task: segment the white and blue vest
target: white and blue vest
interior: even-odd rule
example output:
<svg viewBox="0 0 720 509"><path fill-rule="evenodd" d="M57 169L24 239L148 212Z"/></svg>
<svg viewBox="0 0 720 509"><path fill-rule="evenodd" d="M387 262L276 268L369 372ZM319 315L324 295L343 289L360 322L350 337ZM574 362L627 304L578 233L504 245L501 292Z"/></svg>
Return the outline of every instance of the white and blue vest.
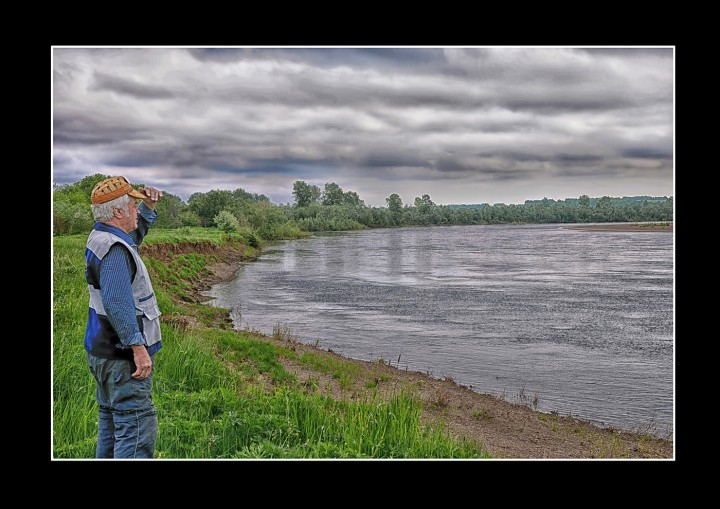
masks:
<svg viewBox="0 0 720 509"><path fill-rule="evenodd" d="M135 249L120 237L109 232L94 229L89 235L86 247L91 253L86 253L86 276L90 296L88 320L84 348L96 357L112 359L133 359L132 348L123 346L116 332L110 323L105 311L101 297L99 281L99 268L100 262L114 244L119 243L123 244L131 254L136 266L136 273L132 285L132 289L138 326L145 339L146 345L153 352L160 346L161 336L159 316L161 315L146 266Z"/></svg>

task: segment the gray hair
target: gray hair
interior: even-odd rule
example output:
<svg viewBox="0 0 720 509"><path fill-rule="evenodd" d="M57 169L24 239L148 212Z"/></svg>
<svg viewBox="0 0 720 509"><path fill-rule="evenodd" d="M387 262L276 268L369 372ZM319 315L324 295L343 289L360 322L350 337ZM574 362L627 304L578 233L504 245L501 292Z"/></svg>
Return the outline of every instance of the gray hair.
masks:
<svg viewBox="0 0 720 509"><path fill-rule="evenodd" d="M129 214L129 207L131 199L129 195L125 194L123 195L104 203L91 205L92 211L95 221L104 222L111 220L114 216L114 209L122 209L125 214Z"/></svg>

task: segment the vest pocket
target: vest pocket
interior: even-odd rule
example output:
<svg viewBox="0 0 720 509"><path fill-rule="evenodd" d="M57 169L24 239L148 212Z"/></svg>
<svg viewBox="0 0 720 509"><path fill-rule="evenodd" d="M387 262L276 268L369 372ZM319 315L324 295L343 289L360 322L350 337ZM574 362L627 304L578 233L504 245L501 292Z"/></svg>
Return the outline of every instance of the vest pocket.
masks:
<svg viewBox="0 0 720 509"><path fill-rule="evenodd" d="M154 293L146 297L146 300L138 299L137 308L142 314L137 316L142 323L141 329L146 341L146 346L150 346L160 341L161 339L160 323L159 318L162 314L157 303Z"/></svg>
<svg viewBox="0 0 720 509"><path fill-rule="evenodd" d="M153 320L157 318L162 314L160 310L155 297L154 294L151 294L143 299L147 300L140 299L137 304L138 309L145 315L148 319Z"/></svg>

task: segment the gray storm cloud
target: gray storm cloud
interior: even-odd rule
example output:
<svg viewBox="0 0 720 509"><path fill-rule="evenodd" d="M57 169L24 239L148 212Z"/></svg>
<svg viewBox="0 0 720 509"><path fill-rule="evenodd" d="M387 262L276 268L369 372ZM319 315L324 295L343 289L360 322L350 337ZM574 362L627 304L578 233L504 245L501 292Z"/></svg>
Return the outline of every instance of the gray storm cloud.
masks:
<svg viewBox="0 0 720 509"><path fill-rule="evenodd" d="M597 193L621 196L633 194L673 195L673 48L68 48L53 48L53 182L70 183L97 172L123 174L134 180L151 183L184 198L197 191L240 188L268 195L276 202L291 201L292 182L300 179L321 185L331 181L356 192L369 204L384 205L384 198L395 191L407 201L428 192L437 203L519 202L549 196L557 199Z"/></svg>

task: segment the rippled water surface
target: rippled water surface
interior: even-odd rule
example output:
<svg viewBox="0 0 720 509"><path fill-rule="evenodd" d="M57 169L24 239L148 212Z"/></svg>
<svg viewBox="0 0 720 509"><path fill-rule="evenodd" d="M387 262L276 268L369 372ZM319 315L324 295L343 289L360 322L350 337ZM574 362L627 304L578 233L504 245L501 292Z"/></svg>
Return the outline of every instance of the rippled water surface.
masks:
<svg viewBox="0 0 720 509"><path fill-rule="evenodd" d="M235 280L215 286L211 292L213 304L231 309L236 326L272 334L274 325L288 326L293 338L351 357L368 360L381 358L404 369L450 378L461 384L537 408L621 428L647 428L663 435L673 429L673 234L653 232L599 232L571 230L562 225L489 225L387 229L322 235L275 245L258 261L245 264Z"/></svg>

